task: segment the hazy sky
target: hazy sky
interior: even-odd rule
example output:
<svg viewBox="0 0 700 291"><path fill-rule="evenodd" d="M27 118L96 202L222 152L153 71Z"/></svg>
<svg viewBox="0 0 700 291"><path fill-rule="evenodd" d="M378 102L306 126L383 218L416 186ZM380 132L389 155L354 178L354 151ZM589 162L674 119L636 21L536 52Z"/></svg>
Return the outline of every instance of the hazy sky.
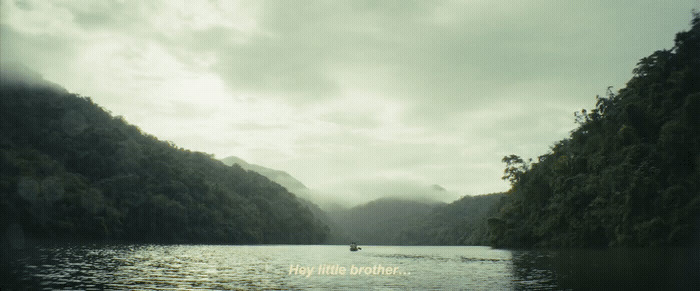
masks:
<svg viewBox="0 0 700 291"><path fill-rule="evenodd" d="M698 1L220 1L100 1L0 0L0 59L21 62L74 93L92 97L95 102L151 134L185 148L214 154L221 159L232 154L252 163L286 171L310 187L330 195L362 201L384 195L410 195L435 183L449 190L436 200L450 201L460 196L508 190L508 184L502 180L504 155L517 154L530 159L548 152L550 145L563 138L575 127L573 112L594 105L596 95L604 94L607 86L623 87L638 60L659 49L672 48L675 32L689 29L692 8L700 8Z"/></svg>

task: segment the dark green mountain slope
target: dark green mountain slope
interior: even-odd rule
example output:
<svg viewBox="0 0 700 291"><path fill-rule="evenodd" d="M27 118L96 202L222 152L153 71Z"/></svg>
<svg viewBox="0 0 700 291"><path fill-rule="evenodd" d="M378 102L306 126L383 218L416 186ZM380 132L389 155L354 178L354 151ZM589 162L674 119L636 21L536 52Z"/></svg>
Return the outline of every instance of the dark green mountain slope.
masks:
<svg viewBox="0 0 700 291"><path fill-rule="evenodd" d="M584 110L577 117L580 127L573 131L570 137L555 144L550 153L542 156L531 166L515 155L503 159L508 165L505 177L513 183L508 202L501 210L501 216L489 221L493 245L512 247L557 247L697 245L700 222L700 16L695 14L690 31L677 33L673 49L658 51L640 61L634 71L634 76L618 94L609 93L606 97L598 99L595 109L588 112Z"/></svg>
<svg viewBox="0 0 700 291"><path fill-rule="evenodd" d="M309 209L318 220L329 227L329 231L325 243L334 244L346 244L350 240L347 236L334 221L330 218L326 212L319 207L317 199L305 185L289 174L283 171L269 168L254 164L251 164L235 156L230 156L220 160L225 164L232 166L236 164L246 170L256 172L279 184L295 195L300 203Z"/></svg>
<svg viewBox="0 0 700 291"><path fill-rule="evenodd" d="M344 210L338 210L329 214L344 231L354 240L364 244L413 245L484 245L488 244L487 218L496 214L504 194L488 194L490 195L466 196L448 204L440 203L429 203L385 198L372 201L368 203Z"/></svg>
<svg viewBox="0 0 700 291"><path fill-rule="evenodd" d="M437 206L423 221L419 227L406 231L402 235L402 240L406 240L407 244L441 245L488 245L489 241L487 223L487 219L496 215L504 197L503 193L490 194L471 196L465 196L448 204Z"/></svg>
<svg viewBox="0 0 700 291"><path fill-rule="evenodd" d="M436 205L413 201L390 198L382 198L348 209L338 210L328 213L338 226L347 233L351 240L364 244L391 245L400 245L405 243L400 240L400 235L403 230L415 227L421 224L423 219Z"/></svg>
<svg viewBox="0 0 700 291"><path fill-rule="evenodd" d="M189 151L141 132L138 128L110 114L87 98L71 94L22 70L9 71L9 66L3 65L0 86L0 228L6 240L18 240L22 238L82 240L113 240L147 242L232 243L318 243L325 239L329 229L320 222L284 188L265 177L237 166L227 166L204 153Z"/></svg>

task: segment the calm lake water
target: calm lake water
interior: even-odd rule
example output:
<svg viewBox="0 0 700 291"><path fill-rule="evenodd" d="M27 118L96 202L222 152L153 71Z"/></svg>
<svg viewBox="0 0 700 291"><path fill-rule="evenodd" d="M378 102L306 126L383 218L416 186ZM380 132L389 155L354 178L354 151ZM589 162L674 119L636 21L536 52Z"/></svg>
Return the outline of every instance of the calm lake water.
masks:
<svg viewBox="0 0 700 291"><path fill-rule="evenodd" d="M580 289L607 287L621 287L671 289L692 287L699 282L698 251L674 249L527 251L498 250L486 247L451 246L365 246L359 252L350 252L348 246L320 245L274 245L252 246L187 245L53 245L3 253L1 289L266 289L304 289L308 288L365 289L369 287L377 289Z"/></svg>

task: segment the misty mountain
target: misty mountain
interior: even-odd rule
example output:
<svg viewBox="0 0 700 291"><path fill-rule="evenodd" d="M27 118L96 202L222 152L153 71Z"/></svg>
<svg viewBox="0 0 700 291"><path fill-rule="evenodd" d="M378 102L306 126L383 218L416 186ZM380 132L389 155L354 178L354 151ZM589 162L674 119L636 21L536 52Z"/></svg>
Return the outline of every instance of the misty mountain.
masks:
<svg viewBox="0 0 700 291"><path fill-rule="evenodd" d="M302 183L284 171L272 169L258 165L249 163L235 156L230 156L220 160L225 164L232 166L235 164L246 170L256 172L283 186L289 191L297 196L297 200L311 211L317 219L329 227L329 232L325 242L332 244L344 244L349 241L349 237L342 227L339 226L317 203L319 196L314 194Z"/></svg>
<svg viewBox="0 0 700 291"><path fill-rule="evenodd" d="M328 197L308 188L301 182L286 172L279 170L273 169L258 165L249 163L240 158L234 156L230 156L221 160L223 163L231 166L235 164L246 170L258 173L279 184L308 204L313 204L313 208L323 207L325 209L337 204L335 197ZM331 221L325 221L329 223Z"/></svg>
<svg viewBox="0 0 700 291"><path fill-rule="evenodd" d="M663 246L697 246L700 241L700 15L695 13L691 31L677 33L674 47L669 50L660 50L640 60L625 88L615 94L610 90L606 96L597 98L596 107L590 111L582 110L577 116L578 128L572 131L570 137L555 144L549 153L530 163L515 155L507 156L503 160L507 165L505 176L513 186L499 217L489 220L493 245L513 247L622 247Z"/></svg>
<svg viewBox="0 0 700 291"><path fill-rule="evenodd" d="M398 245L486 245L488 241L487 219L497 214L504 194L495 194L472 196L465 196L449 204L435 202L431 203L391 198L384 198L376 200L348 209L334 211L329 214L348 234L351 239L363 244Z"/></svg>
<svg viewBox="0 0 700 291"><path fill-rule="evenodd" d="M300 203L293 194L264 176L237 166L227 166L210 155L177 147L173 143L159 140L95 104L90 98L72 94L54 84L40 80L37 74L19 66L2 65L0 83L0 227L4 243L19 247L25 239L100 240L139 242L242 243L320 243L326 239L329 229L316 218L306 205Z"/></svg>
<svg viewBox="0 0 700 291"><path fill-rule="evenodd" d="M506 195L503 193L495 193L472 196L465 196L451 203L439 206L434 209L417 229L407 230L404 235L404 239L413 244L448 245L489 245L488 219L498 215L498 212L504 201Z"/></svg>
<svg viewBox="0 0 700 291"><path fill-rule="evenodd" d="M222 159L224 163L229 165L238 164L244 169L257 172L284 186L291 192L297 194L300 202L308 207L318 219L330 227L327 243L345 244L349 241L358 241L364 244L394 244L398 245L409 244L461 244L466 243L485 244L485 221L486 213L495 214L490 206L471 202L473 197L467 196L448 204L437 202L431 197L448 193L446 189L436 184L428 186L408 188L409 192L403 190L404 197L392 196L380 198L351 208L337 206L323 210L317 205L305 186L286 172L249 163L235 156ZM482 219L478 241L460 240L465 234L452 234L448 231L468 231L471 235L472 229L456 226L460 222ZM377 181L383 187L393 187L395 193L398 189L406 190L403 184ZM389 188L385 190L389 193L393 193ZM432 235L424 236L427 232Z"/></svg>
<svg viewBox="0 0 700 291"><path fill-rule="evenodd" d="M392 198L382 198L348 209L344 209L331 212L330 215L342 229L346 231L352 240L364 244L393 245L398 245L402 244L399 239L402 230L414 227L421 224L421 220L438 204L430 204L407 200L403 200Z"/></svg>
<svg viewBox="0 0 700 291"><path fill-rule="evenodd" d="M220 160L225 164L230 166L237 164L243 169L256 172L264 176L286 188L291 192L297 194L297 192L304 192L309 189L301 182L286 172L279 170L272 169L258 165L249 163L235 156L230 156Z"/></svg>
<svg viewBox="0 0 700 291"><path fill-rule="evenodd" d="M32 70L21 64L14 62L8 62L2 61L0 64L0 81L4 84L13 84L28 87L32 87L36 89L42 89L55 92L61 94L67 94L68 92L66 89L55 83L44 80L41 74Z"/></svg>

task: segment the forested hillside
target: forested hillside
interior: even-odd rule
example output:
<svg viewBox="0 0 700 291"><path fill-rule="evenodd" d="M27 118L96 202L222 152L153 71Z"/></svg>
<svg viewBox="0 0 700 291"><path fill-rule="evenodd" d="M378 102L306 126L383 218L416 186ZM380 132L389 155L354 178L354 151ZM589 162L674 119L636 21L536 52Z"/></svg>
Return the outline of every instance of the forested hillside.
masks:
<svg viewBox="0 0 700 291"><path fill-rule="evenodd" d="M14 70L3 63L0 87L0 229L7 239L27 238L71 240L107 240L145 242L235 243L320 243L326 238L328 227L318 221L307 207L302 205L286 189L257 173L245 171L240 166L227 166L206 154L183 149L145 133L93 103L90 98L74 95L24 69Z"/></svg>
<svg viewBox="0 0 700 291"><path fill-rule="evenodd" d="M503 202L504 194L502 193L489 194L472 196L465 196L455 201L445 205L441 205L435 208L422 222L419 226L412 229L406 230L402 233L402 239L408 244L435 245L488 245L489 241L487 219L493 216L497 215L499 208Z"/></svg>
<svg viewBox="0 0 700 291"><path fill-rule="evenodd" d="M677 33L674 47L669 50L660 50L641 60L633 71L634 76L619 93L608 92L607 96L598 97L595 109L577 114L577 122L581 125L572 132L570 137L555 144L549 153L530 163L514 155L503 158L507 165L505 178L511 180L513 187L499 217L488 220L494 246L519 247L665 246L678 246L697 245L700 225L700 16L695 13L691 31Z"/></svg>
<svg viewBox="0 0 700 291"><path fill-rule="evenodd" d="M439 203L430 203L384 198L348 209L328 213L336 222L352 239L362 244L409 245L488 245L487 218L496 214L504 194L488 194L490 195L465 196L449 204Z"/></svg>
<svg viewBox="0 0 700 291"><path fill-rule="evenodd" d="M419 226L425 217L437 205L413 201L390 198L382 198L348 209L337 210L329 213L331 217L343 231L347 233L351 240L356 241L361 244L396 245L401 245L406 243L400 240L400 236L403 230Z"/></svg>
<svg viewBox="0 0 700 291"><path fill-rule="evenodd" d="M287 173L283 171L272 169L258 165L249 163L235 156L230 156L220 160L225 164L232 166L236 164L246 170L256 172L266 177L284 187L290 192L294 194L299 202L310 210L319 221L329 227L329 231L326 238L325 243L334 244L346 244L350 240L338 225L330 218L326 212L319 207L317 198L319 196L312 197L308 188L301 182Z"/></svg>

